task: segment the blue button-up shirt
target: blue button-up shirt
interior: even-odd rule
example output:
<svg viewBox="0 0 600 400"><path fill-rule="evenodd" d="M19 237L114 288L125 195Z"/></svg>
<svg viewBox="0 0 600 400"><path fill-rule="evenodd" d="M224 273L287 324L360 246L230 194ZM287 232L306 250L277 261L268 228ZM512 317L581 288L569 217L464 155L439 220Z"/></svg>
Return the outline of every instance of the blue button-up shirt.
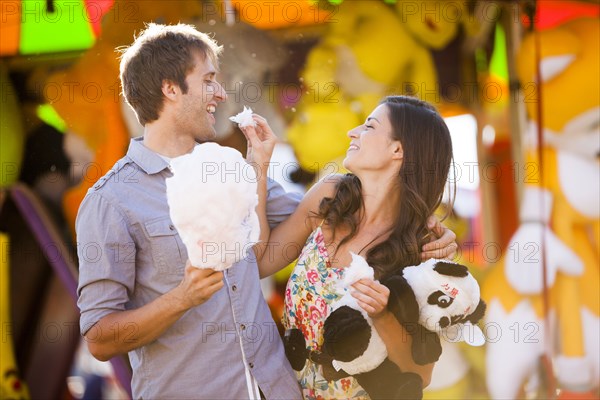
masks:
<svg viewBox="0 0 600 400"><path fill-rule="evenodd" d="M129 356L133 371L132 386L134 398L157 399L178 398L243 399L249 397L247 376L249 372L267 398L300 399L301 395L294 373L286 359L279 335L261 291L257 265L253 257L248 257L225 271L225 286L204 303L189 310L161 336L153 342L130 352ZM78 305L81 311L81 330L85 335L103 317L113 312L139 308L174 288L183 278L187 251L170 219L166 195L165 179L172 175L165 160L143 145L140 139L132 139L127 155L89 190L80 208L76 223L80 268ZM292 213L299 201L299 195L285 193L279 185L269 181L267 212L270 225L276 225ZM88 336L93 339L94 331Z"/></svg>

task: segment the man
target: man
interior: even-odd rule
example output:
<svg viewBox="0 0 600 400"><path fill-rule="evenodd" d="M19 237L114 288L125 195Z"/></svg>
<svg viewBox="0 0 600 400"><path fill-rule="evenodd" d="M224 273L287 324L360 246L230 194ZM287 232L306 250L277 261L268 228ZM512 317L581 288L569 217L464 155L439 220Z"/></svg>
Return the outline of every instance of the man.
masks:
<svg viewBox="0 0 600 400"><path fill-rule="evenodd" d="M255 259L251 257L236 264L224 273L193 268L187 260L187 252L169 217L165 179L172 175L169 169L170 158L189 153L197 143L215 138L213 112L228 97L216 79L220 48L211 38L188 25L169 26L150 24L123 54L121 61L121 78L124 95L144 127L143 138L132 140L127 155L90 189L80 208L76 224L80 266L78 305L81 311L81 330L93 355L100 360L108 360L116 355L128 352L133 371L132 385L133 397L150 399L185 398L235 399L258 398L300 399L301 395L295 376L285 356L282 344L260 288L258 270ZM291 214L299 202L299 198L285 193L278 185L270 180L267 195L267 212L269 225L275 225ZM453 242L453 237L444 234L445 243Z"/></svg>
<svg viewBox="0 0 600 400"><path fill-rule="evenodd" d="M93 355L100 360L107 360L119 354L128 352L133 370L132 387L134 398L228 398L258 398L258 386L267 398L300 398L297 381L287 361L274 323L260 290L257 267L253 260L243 260L224 273L198 269L186 264L187 252L171 222L166 198L165 179L172 175L168 167L170 158L191 152L195 144L215 137L213 112L228 97L216 79L220 47L210 38L187 25L165 26L151 24L123 54L121 61L121 77L124 95L144 127L144 138L132 140L126 156L89 191L80 208L76 224L80 263L79 296L78 304L81 310L81 330ZM279 186L271 184L268 195L269 223L278 223L293 211L299 199L284 193Z"/></svg>

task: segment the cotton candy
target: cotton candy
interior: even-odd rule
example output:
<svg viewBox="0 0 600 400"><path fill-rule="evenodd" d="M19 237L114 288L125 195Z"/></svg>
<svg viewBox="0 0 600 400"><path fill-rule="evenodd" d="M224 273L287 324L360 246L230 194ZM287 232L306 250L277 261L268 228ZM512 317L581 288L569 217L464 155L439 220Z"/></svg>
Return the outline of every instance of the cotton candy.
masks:
<svg viewBox="0 0 600 400"><path fill-rule="evenodd" d="M212 143L196 145L192 153L175 158L171 161L172 177L166 179L167 200L169 205L171 219L188 251L188 256L193 266L200 268L209 268L221 271L226 269L247 256L250 249L258 241L260 228L255 208L258 202L256 173L252 166L248 164L237 150Z"/></svg>
<svg viewBox="0 0 600 400"><path fill-rule="evenodd" d="M349 267L345 269L343 281L344 285L348 287L360 280L366 278L370 279L374 279L374 271L372 267L368 265L366 261L363 257L352 252L351 252L352 261Z"/></svg>
<svg viewBox="0 0 600 400"><path fill-rule="evenodd" d="M252 114L253 112L251 108L244 106L244 107L243 111L234 116L228 118L233 122L239 124L241 128L242 127L251 126L256 127L256 123L252 118Z"/></svg>

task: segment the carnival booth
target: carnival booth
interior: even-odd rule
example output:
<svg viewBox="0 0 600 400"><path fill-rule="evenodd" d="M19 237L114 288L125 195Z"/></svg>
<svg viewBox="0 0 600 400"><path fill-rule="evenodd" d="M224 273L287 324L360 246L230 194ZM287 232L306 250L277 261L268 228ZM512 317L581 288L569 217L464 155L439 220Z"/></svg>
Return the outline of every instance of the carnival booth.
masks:
<svg viewBox="0 0 600 400"><path fill-rule="evenodd" d="M438 399L599 398L600 374L600 127L600 6L597 1L517 1L293 0L8 0L0 2L0 75L1 83L0 142L0 398L128 398L130 371L126 357L116 357L108 363L97 362L87 352L79 332L77 306L77 240L73 227L79 206L88 189L124 155L130 139L144 132L120 94L118 47L128 45L146 23L192 23L201 31L212 33L224 50L218 77L229 97L215 114L218 143L246 152L246 139L227 118L247 106L267 118L279 138L269 173L288 190L303 192L324 175L346 172L341 164L349 144L348 131L363 123L368 114L386 94L408 94L433 103L440 111L451 131L454 155L448 193L438 214L455 233L460 247L456 261L466 266L478 282L488 311L478 325L486 339L482 347L465 345L466 330L453 337L440 335L442 352L423 398ZM284 290L290 271L286 269L260 283L277 324L282 318Z"/></svg>

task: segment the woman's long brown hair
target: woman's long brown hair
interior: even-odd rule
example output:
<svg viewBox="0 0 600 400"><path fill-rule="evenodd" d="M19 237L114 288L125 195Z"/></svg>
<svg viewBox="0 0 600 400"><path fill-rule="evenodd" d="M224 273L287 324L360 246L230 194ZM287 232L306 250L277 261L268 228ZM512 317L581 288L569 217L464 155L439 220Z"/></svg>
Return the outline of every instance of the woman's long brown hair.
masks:
<svg viewBox="0 0 600 400"><path fill-rule="evenodd" d="M388 238L367 251L367 262L375 269L377 278L382 278L395 269L420 263L420 254L422 246L429 241L430 233L426 225L428 217L432 215L441 203L452 159L452 145L449 131L445 123L434 107L423 101L408 96L389 96L381 103L386 105L392 128L393 140L400 140L403 150L403 161L397 177L400 194L399 212ZM352 174L347 174L338 182L336 194L333 198L324 198L320 203L318 217L324 219L335 234L342 226L351 232L341 240L337 248L356 235L361 216L365 216L361 182L358 177Z"/></svg>

